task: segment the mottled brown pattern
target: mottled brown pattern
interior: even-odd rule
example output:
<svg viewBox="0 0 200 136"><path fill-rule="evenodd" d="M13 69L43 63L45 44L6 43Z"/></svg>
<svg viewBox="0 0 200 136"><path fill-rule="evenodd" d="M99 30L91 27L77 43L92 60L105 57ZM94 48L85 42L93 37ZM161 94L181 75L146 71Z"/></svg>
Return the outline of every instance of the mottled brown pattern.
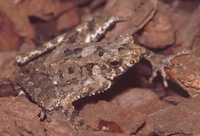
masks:
<svg viewBox="0 0 200 136"><path fill-rule="evenodd" d="M164 69L164 67L171 67L170 60L179 55L185 54L185 52L179 53L175 55L166 57L154 54L154 53L142 47L135 44L132 36L128 34L122 35L115 42L96 42L100 36L104 34L107 29L117 21L123 20L121 18L110 16L98 18L93 22L89 21L89 25L86 23L77 27L74 31L59 36L53 40L44 44L47 48L51 47L51 52L43 55L42 53L35 56L31 56L31 59L29 59L30 54L24 57L29 61L35 59L26 65L27 73L22 72L16 75L16 79L15 84L21 87L29 97L48 112L52 112L61 107L62 107L64 111L72 122L76 125L80 125L81 119L77 116L75 116L75 110L72 104L76 100L86 96L94 95L107 90L111 85L116 77L124 73L136 63L138 63L142 57L149 59L152 64L155 73L158 71L162 73L165 85L166 83ZM72 33L78 33L72 42L70 41ZM20 59L18 59L18 63L24 64L24 60L20 63ZM36 50L36 52L44 52L40 51ZM34 54L34 51L30 52ZM155 74L152 76L155 77Z"/></svg>

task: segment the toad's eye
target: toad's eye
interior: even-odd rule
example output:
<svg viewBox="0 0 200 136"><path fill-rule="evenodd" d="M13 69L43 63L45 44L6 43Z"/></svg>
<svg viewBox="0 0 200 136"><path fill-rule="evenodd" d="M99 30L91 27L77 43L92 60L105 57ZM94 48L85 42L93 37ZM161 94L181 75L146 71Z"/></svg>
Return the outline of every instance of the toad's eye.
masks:
<svg viewBox="0 0 200 136"><path fill-rule="evenodd" d="M116 67L120 65L120 61L111 61L110 64L112 67Z"/></svg>

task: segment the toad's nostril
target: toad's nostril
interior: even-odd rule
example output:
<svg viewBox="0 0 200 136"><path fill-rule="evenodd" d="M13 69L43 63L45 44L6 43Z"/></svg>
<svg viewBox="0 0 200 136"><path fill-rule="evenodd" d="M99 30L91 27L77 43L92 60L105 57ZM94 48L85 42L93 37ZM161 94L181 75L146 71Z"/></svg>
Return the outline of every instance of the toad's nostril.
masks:
<svg viewBox="0 0 200 136"><path fill-rule="evenodd" d="M101 51L100 51L98 55L101 57L102 57L104 53Z"/></svg>
<svg viewBox="0 0 200 136"><path fill-rule="evenodd" d="M124 50L126 48L122 47L120 47L119 46L118 51Z"/></svg>

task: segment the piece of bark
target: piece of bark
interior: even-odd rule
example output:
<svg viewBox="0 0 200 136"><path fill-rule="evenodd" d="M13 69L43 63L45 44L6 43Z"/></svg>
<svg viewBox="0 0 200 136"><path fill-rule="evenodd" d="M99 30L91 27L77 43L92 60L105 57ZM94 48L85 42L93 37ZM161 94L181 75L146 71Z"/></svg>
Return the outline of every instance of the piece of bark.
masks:
<svg viewBox="0 0 200 136"><path fill-rule="evenodd" d="M21 97L8 97L6 98L0 98L0 117L1 115L0 122L0 129L1 135L27 135L31 133L31 134L36 135L45 135L45 129L40 121L40 119L38 116L38 115L41 111L41 109L36 105L32 103L25 98Z"/></svg>
<svg viewBox="0 0 200 136"><path fill-rule="evenodd" d="M183 89L187 91L189 95L193 97L200 94L200 90L199 83L200 75L198 71L199 71L200 67L199 63L197 63L199 60L198 55L199 57L199 52L198 47L199 49L198 43L200 43L200 42L197 37L199 37L200 23L200 15L199 17L200 6L197 7L199 8L196 8L188 19L179 29L176 36L177 38L176 45L174 49L173 48L173 52L177 52L177 50L186 51L190 54L178 57L176 57L173 61L172 59L172 63L177 64L182 64L182 66L176 68L166 69L166 71L171 79L180 85ZM188 50L192 48L192 52Z"/></svg>
<svg viewBox="0 0 200 136"><path fill-rule="evenodd" d="M112 133L121 133L130 134L136 132L139 127L143 124L145 119L144 114L142 114L138 112L131 111L128 109L122 109L116 105L104 101L100 101L96 104L89 104L84 107L80 112L80 117L83 118L84 121L86 125L92 128L92 129L100 131L100 130Z"/></svg>
<svg viewBox="0 0 200 136"><path fill-rule="evenodd" d="M176 36L177 38L176 43L177 45L181 45L182 48L185 48L190 49L192 46L196 37L199 32L200 28L200 13L199 15L200 9L200 4L197 8L191 15L188 19L187 22L184 23L180 29L179 27L179 29Z"/></svg>
<svg viewBox="0 0 200 136"><path fill-rule="evenodd" d="M200 85L199 78L200 80L200 75L198 71L200 70L200 63L196 63L199 59L196 57L192 55L186 55L179 57L175 59L172 63L178 63L183 65L180 67L170 69L166 70L170 78L171 79L175 82L179 84L191 97L195 97L195 96L200 94Z"/></svg>
<svg viewBox="0 0 200 136"><path fill-rule="evenodd" d="M113 14L119 16L126 17L130 20L128 20L122 23L117 23L116 26L117 29L115 29L109 32L106 36L112 39L112 40L118 37L119 35L124 34L133 34L144 26L154 15L157 9L157 0L142 0L144 1L138 0L128 0L122 1L114 0L110 0L106 5L104 11L104 13L109 14Z"/></svg>
<svg viewBox="0 0 200 136"><path fill-rule="evenodd" d="M63 136L75 136L79 134L79 130L78 132L75 128L68 119L68 118L65 113L62 112L62 110L57 110L57 111L50 115L48 115L48 116L44 123L44 126L46 130L46 134L49 136L56 136L54 135Z"/></svg>
<svg viewBox="0 0 200 136"><path fill-rule="evenodd" d="M120 108L130 109L128 110L139 112L145 114L146 116L168 106L169 106L169 104L161 101L159 98L159 96L151 90L149 89L132 88L132 89L127 90L122 93L123 94L118 95L112 99L112 102L119 105Z"/></svg>
<svg viewBox="0 0 200 136"><path fill-rule="evenodd" d="M175 9L171 6L168 4L163 3L165 2L159 1L158 4L158 9L155 15L151 21L144 27L144 29L139 37L139 42L145 46L151 48L157 49L158 48L164 48L170 45L172 45L175 41L175 37L177 29L179 28L181 24L185 21L188 16L187 14L186 14L182 11L180 11L175 14L174 13L176 9Z"/></svg>
<svg viewBox="0 0 200 136"><path fill-rule="evenodd" d="M16 30L15 31L19 36L24 37L31 39L33 39L35 35L35 32L30 22L29 17L35 17L39 18L43 20L47 20L51 19L64 11L65 11L73 7L74 5L69 2L70 3L61 3L58 1L50 0L48 1L44 0L40 0L40 2L34 0L22 1L24 0L20 1L7 0L6 2L4 1L0 1L0 9L5 12L8 17L13 23L14 25Z"/></svg>
<svg viewBox="0 0 200 136"><path fill-rule="evenodd" d="M150 115L146 121L146 124L142 132L143 135L148 135L153 133L159 135L171 135L176 134L195 135L199 135L200 133L200 125L199 127L200 121L200 96L193 98L185 101L175 106L170 106L151 115Z"/></svg>
<svg viewBox="0 0 200 136"><path fill-rule="evenodd" d="M20 40L16 32L15 31L14 25L13 24L6 14L0 9L0 19L1 17L0 26L0 51L10 50L17 49L19 46L19 40Z"/></svg>

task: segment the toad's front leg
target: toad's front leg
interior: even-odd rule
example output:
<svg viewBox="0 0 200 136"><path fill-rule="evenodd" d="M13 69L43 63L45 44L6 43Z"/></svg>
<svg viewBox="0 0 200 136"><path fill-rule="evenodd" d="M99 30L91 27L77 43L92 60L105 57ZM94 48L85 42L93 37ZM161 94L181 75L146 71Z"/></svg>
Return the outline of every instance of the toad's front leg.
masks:
<svg viewBox="0 0 200 136"><path fill-rule="evenodd" d="M78 110L77 112L71 102L67 102L69 103L65 103L63 109L63 111L66 115L68 119L68 121L70 121L74 127L83 128L81 129L86 129L86 127L83 121L79 116L78 114Z"/></svg>
<svg viewBox="0 0 200 136"><path fill-rule="evenodd" d="M75 110L72 104L75 101L84 97L94 95L97 93L100 93L106 91L111 86L112 82L109 80L105 78L101 75L97 75L99 76L94 76L91 78L86 79L83 84L82 88L73 92L69 94L65 98L61 100L61 106L62 106L64 111L67 115L68 116L70 121L76 126L81 126L82 128L86 128L82 119L78 116L78 112L76 111Z"/></svg>
<svg viewBox="0 0 200 136"><path fill-rule="evenodd" d="M150 61L150 62L152 66L153 71L152 75L149 80L150 84L151 83L153 79L157 76L157 72L161 72L160 73L163 79L163 83L165 87L168 87L168 84L166 78L166 74L164 70L164 68L168 67L169 68L173 68L182 66L182 64L173 64L172 65L171 60L177 57L178 56L184 55L188 55L190 53L185 51L184 51L176 53L177 54L173 54L168 56L159 55L152 52L146 49L146 54L145 52L143 57Z"/></svg>

